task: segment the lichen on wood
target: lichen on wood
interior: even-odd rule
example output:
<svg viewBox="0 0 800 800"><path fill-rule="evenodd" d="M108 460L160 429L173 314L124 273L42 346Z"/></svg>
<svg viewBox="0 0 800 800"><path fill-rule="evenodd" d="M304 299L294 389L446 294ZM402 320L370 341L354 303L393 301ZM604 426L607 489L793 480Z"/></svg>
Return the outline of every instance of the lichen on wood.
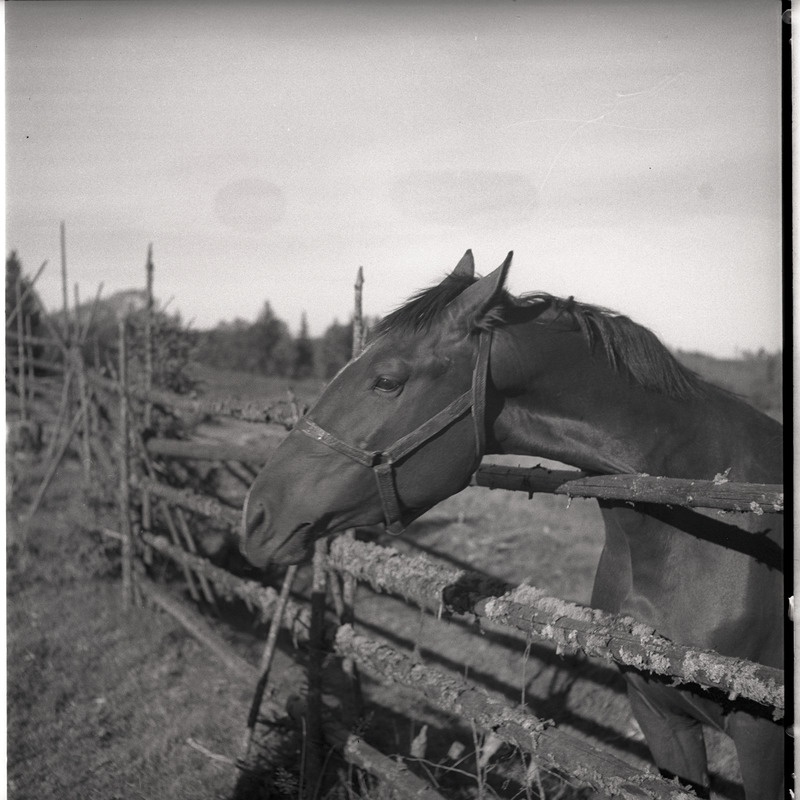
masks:
<svg viewBox="0 0 800 800"><path fill-rule="evenodd" d="M585 741L560 731L549 721L542 720L524 711L511 708L461 677L452 676L418 663L390 647L355 633L352 626L344 625L336 632L335 649L340 656L354 659L365 671L383 683L396 683L413 690L441 710L460 717L537 757L544 766L567 773L584 785L626 800L658 799L667 800L688 800L691 796L674 783L653 774L642 772Z"/></svg>
<svg viewBox="0 0 800 800"><path fill-rule="evenodd" d="M659 635L650 627L627 617L622 617L548 596L543 591L531 586L516 587L466 571L435 564L423 556L409 558L392 549L354 540L337 539L332 543L329 563L331 567L367 582L376 590L398 595L433 613L439 613L443 608L457 613L468 613L554 643L558 653L573 653L578 651L654 674L748 698L771 709L775 718L780 720L784 713L783 671L774 668L704 650L682 646Z"/></svg>
<svg viewBox="0 0 800 800"><path fill-rule="evenodd" d="M590 476L586 473L572 470L550 470L539 466L531 468L489 464L480 466L473 477L473 485L527 492L529 497L538 492L578 497L673 505L695 508L704 508L756 513L784 513L784 494L782 485L741 483L661 477L641 474Z"/></svg>

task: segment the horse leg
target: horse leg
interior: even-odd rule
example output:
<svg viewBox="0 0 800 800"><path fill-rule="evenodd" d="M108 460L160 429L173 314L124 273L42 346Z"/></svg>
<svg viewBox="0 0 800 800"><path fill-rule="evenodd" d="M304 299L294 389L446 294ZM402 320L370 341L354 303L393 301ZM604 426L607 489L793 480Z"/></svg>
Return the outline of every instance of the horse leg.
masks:
<svg viewBox="0 0 800 800"><path fill-rule="evenodd" d="M628 686L628 694L634 715L642 730L656 765L664 777L671 779L677 777L680 783L693 789L699 798L707 798L711 795L705 743L701 723L673 705L663 701L666 696L667 687L653 685L637 673L625 673Z"/></svg>
<svg viewBox="0 0 800 800"><path fill-rule="evenodd" d="M741 774L747 800L776 800L783 797L784 777L783 773L785 741L783 728L767 719L757 718L743 712L733 712L727 721L726 731L733 739L737 752Z"/></svg>

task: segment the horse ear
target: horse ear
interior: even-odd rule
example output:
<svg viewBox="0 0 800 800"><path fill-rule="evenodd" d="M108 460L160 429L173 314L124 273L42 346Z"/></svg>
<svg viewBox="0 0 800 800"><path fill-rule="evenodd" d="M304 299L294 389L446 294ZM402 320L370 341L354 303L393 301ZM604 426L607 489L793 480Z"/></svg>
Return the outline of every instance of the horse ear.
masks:
<svg viewBox="0 0 800 800"><path fill-rule="evenodd" d="M501 265L491 273L477 281L468 287L449 304L448 311L452 320L460 327L467 327L470 331L485 326L492 310L500 304L504 289L504 285L514 252L510 251Z"/></svg>
<svg viewBox="0 0 800 800"><path fill-rule="evenodd" d="M474 277L474 259L471 249L468 249L458 263L452 273L453 276L462 276L471 278Z"/></svg>

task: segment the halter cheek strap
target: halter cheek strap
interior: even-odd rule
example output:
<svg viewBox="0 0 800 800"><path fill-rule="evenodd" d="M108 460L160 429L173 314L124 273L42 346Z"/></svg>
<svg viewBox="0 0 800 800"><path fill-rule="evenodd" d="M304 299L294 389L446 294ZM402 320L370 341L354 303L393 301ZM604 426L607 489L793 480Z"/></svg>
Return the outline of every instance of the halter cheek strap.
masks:
<svg viewBox="0 0 800 800"><path fill-rule="evenodd" d="M402 533L405 526L416 517L403 513L396 487L394 468L395 463L406 457L471 410L475 436L477 461L481 460L485 450L485 412L488 366L492 335L490 330L479 334L478 354L473 371L471 389L460 396L432 417L382 451L370 451L347 443L322 428L306 415L297 422L294 429L363 465L373 469L381 501L386 527L389 532L396 535Z"/></svg>

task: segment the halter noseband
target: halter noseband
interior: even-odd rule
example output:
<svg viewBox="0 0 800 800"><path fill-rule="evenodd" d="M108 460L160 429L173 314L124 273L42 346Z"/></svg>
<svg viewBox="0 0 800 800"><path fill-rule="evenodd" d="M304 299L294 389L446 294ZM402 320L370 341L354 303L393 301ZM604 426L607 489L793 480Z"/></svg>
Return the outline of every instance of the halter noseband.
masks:
<svg viewBox="0 0 800 800"><path fill-rule="evenodd" d="M482 331L479 336L478 353L472 377L471 389L464 393L432 417L382 451L371 451L348 444L324 429L307 416L300 419L292 429L298 431L363 465L373 469L377 483L387 531L395 535L399 535L414 517L405 521L395 483L394 465L471 410L476 441L477 461L481 460L485 447L485 411L488 364L492 336L491 331Z"/></svg>

